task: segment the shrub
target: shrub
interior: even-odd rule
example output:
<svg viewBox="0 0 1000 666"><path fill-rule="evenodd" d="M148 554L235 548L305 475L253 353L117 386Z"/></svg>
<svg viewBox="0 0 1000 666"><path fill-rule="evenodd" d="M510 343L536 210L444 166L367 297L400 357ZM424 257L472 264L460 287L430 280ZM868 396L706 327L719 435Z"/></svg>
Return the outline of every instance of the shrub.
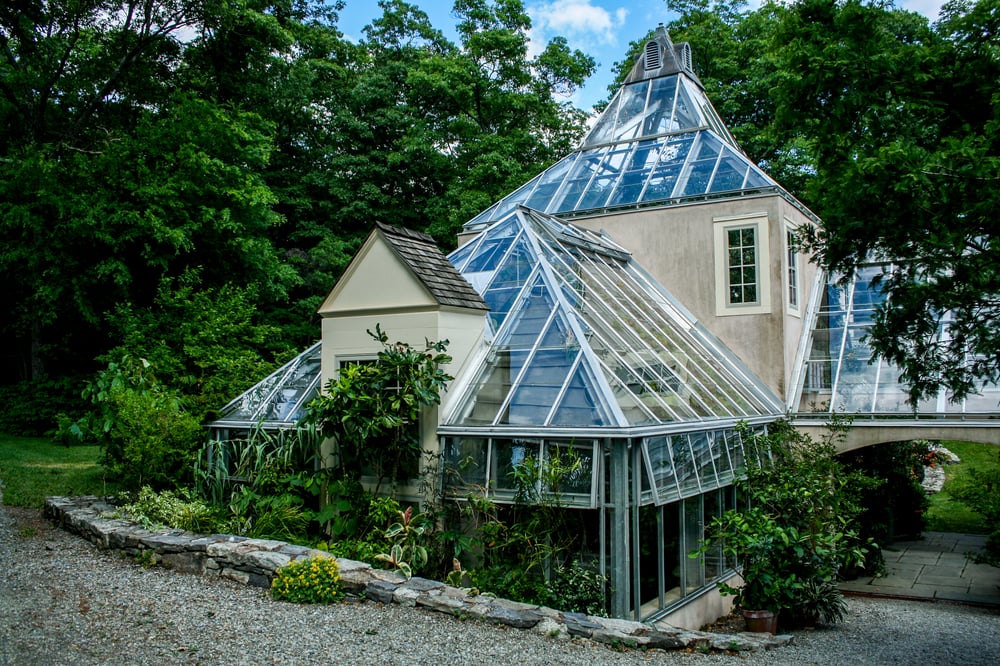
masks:
<svg viewBox="0 0 1000 666"><path fill-rule="evenodd" d="M183 410L178 396L161 385L153 375L151 365L144 359L125 356L119 360L111 362L86 389L84 395L91 400L96 409L95 413L74 423L63 422L61 436L65 440L92 441L102 446L104 454L102 464L112 477L120 481L125 489L136 490L147 484L156 488L173 488L186 486L191 481L195 452L205 437L199 420Z"/></svg>
<svg viewBox="0 0 1000 666"><path fill-rule="evenodd" d="M195 498L186 490L156 492L148 486L144 486L133 501L119 506L118 510L112 513L111 517L127 517L149 529L168 527L200 533L211 533L219 530L222 525L220 515L217 509L202 500Z"/></svg>
<svg viewBox="0 0 1000 666"><path fill-rule="evenodd" d="M863 565L871 543L864 543L851 526L861 511L859 496L861 490L876 483L860 474L848 472L833 456L835 449L832 441L817 442L795 431L784 422L773 424L767 434L752 434L744 426L742 433L745 444L757 455L749 455L746 476L737 483L748 499L749 509L729 511L714 521L704 545L691 556L697 556L718 544L742 566L744 585L737 589L721 581L718 585L722 594L735 594L737 607L752 610L768 610L781 614L783 624L794 625L821 620L834 623L842 618L845 606L836 584L841 568ZM834 435L844 428L834 423Z"/></svg>
<svg viewBox="0 0 1000 666"><path fill-rule="evenodd" d="M339 566L336 559L329 557L317 557L297 560L278 569L272 583L271 592L274 599L298 603L335 603L343 598Z"/></svg>

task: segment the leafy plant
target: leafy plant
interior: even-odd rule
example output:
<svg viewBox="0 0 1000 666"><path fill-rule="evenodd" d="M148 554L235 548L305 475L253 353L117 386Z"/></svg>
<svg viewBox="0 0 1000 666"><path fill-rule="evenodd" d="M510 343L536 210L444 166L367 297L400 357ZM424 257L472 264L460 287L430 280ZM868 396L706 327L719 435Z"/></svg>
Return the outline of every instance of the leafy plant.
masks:
<svg viewBox="0 0 1000 666"><path fill-rule="evenodd" d="M873 544L863 542L851 526L861 510L857 494L873 482L857 472L848 472L834 458L834 438L843 433L845 426L837 421L831 425L831 437L819 443L791 429L786 422L778 422L766 433L752 433L743 425L740 430L749 451L746 475L737 484L745 494L750 508L728 511L713 521L706 541L691 556L696 558L721 542L723 550L742 567L743 584L739 587L718 583L721 593L734 595L737 608L778 612L782 622L791 625L815 621L836 622L843 617L843 604L836 584L841 568L861 565Z"/></svg>
<svg viewBox="0 0 1000 666"><path fill-rule="evenodd" d="M154 491L150 486L143 486L132 501L119 505L116 511L110 513L108 517L127 518L149 529L156 529L167 527L200 533L211 533L219 530L223 524L220 514L217 508L194 496L184 488L174 491Z"/></svg>
<svg viewBox="0 0 1000 666"><path fill-rule="evenodd" d="M367 333L382 346L375 363L352 364L341 368L338 376L329 382L324 393L308 405L309 420L320 427L325 435L337 437L337 470L343 479L359 479L367 464L377 478L376 495L385 477L397 482L401 476L412 477L419 459L420 449L418 425L422 408L439 404L441 392L452 378L441 367L452 359L444 352L449 341L427 342L423 351L403 342L390 343L387 335L377 324L375 330Z"/></svg>
<svg viewBox="0 0 1000 666"><path fill-rule="evenodd" d="M63 438L98 442L103 448L102 464L125 488L135 490L147 484L157 488L173 488L189 485L196 450L205 436L199 420L185 411L177 394L160 384L153 373L151 364L145 359L126 355L109 363L84 390L84 397L91 400L96 409L94 413L73 423L63 422Z"/></svg>
<svg viewBox="0 0 1000 666"><path fill-rule="evenodd" d="M387 564L393 569L410 578L415 572L419 572L428 562L428 551L424 544L425 536L431 526L423 514L414 515L412 505L404 511L399 512L399 520L388 527L385 532L385 537L391 544L389 553L380 553L376 556L376 560Z"/></svg>
<svg viewBox="0 0 1000 666"><path fill-rule="evenodd" d="M271 592L274 599L296 603L317 603L328 604L340 601L343 597L339 565L334 557L316 557L296 560L277 570L271 586Z"/></svg>

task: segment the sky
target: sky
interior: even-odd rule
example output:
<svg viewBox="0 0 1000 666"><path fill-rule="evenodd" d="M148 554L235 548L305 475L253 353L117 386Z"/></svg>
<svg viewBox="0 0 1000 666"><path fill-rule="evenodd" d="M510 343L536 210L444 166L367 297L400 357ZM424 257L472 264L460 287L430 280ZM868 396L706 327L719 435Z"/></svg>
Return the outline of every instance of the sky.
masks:
<svg viewBox="0 0 1000 666"><path fill-rule="evenodd" d="M668 23L672 18L664 0L522 0L532 22L531 47L536 53L551 37L564 36L571 49L578 49L594 58L597 65L596 73L569 99L580 108L589 111L592 105L610 96L607 89L613 78L612 68L615 62L622 60L630 42L641 38L660 23ZM339 28L346 36L355 41L363 36L363 28L382 13L375 0L346 0L346 6L340 14ZM441 30L451 40L458 42L452 14L453 0L407 0L426 12L432 25ZM897 6L919 12L935 21L943 0L897 0Z"/></svg>

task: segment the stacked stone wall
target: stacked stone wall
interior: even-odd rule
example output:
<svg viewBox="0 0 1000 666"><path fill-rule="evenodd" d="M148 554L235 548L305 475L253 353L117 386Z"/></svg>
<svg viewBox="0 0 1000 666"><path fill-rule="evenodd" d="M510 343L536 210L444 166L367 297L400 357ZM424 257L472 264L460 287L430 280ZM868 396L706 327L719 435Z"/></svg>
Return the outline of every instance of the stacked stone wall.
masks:
<svg viewBox="0 0 1000 666"><path fill-rule="evenodd" d="M406 578L394 572L376 569L365 563L338 558L344 591L350 595L372 601L427 609L465 618L474 618L562 638L581 637L610 645L664 649L733 650L753 650L787 644L792 637L755 634L719 634L684 630L661 623L653 624L584 615L501 599L419 577ZM149 530L131 521L105 517L117 508L107 499L90 496L74 497L52 497L45 499L45 516L62 528L86 539L105 550L114 550L146 562L162 564L182 573L223 577L241 584L269 588L277 569L299 558L330 557L329 553L280 541L221 534L203 535L171 529Z"/></svg>

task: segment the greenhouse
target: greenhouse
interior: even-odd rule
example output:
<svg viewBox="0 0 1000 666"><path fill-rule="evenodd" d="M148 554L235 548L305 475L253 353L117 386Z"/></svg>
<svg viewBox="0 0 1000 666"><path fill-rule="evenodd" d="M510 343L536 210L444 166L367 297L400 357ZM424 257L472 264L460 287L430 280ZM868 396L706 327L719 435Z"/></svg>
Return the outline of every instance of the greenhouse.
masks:
<svg viewBox="0 0 1000 666"><path fill-rule="evenodd" d="M317 342L223 407L217 419L209 424L212 438L219 441L245 439L255 428L275 431L295 428L304 417L306 405L320 392L321 342Z"/></svg>
<svg viewBox="0 0 1000 666"><path fill-rule="evenodd" d="M783 414L782 402L702 327L620 247L605 238L530 209L519 207L448 257L491 306L486 322L487 344L474 369L466 372L451 389L451 412L443 414L438 431L445 461L447 494L455 498L482 491L499 502L514 501L516 468L529 458L543 465L550 454L572 450L583 464L562 489L561 500L581 513L583 557L611 578L613 615L647 620L696 595L728 570L717 553L701 559L686 556L699 545L704 524L735 501L731 484L746 456L736 422L764 426Z"/></svg>
<svg viewBox="0 0 1000 666"><path fill-rule="evenodd" d="M955 403L945 392L911 406L907 385L901 381L899 369L883 359L871 361L872 351L866 340L867 331L873 323L877 308L885 302L885 296L879 285L880 276L892 273L892 264L872 264L860 268L852 279L845 282L831 275L819 295L801 369L801 389L791 410L806 415L841 413L881 417L921 415L939 417L974 417L989 418L995 415L1000 398L1000 387L984 383L978 391ZM947 340L949 316L946 312L937 331L937 341Z"/></svg>

